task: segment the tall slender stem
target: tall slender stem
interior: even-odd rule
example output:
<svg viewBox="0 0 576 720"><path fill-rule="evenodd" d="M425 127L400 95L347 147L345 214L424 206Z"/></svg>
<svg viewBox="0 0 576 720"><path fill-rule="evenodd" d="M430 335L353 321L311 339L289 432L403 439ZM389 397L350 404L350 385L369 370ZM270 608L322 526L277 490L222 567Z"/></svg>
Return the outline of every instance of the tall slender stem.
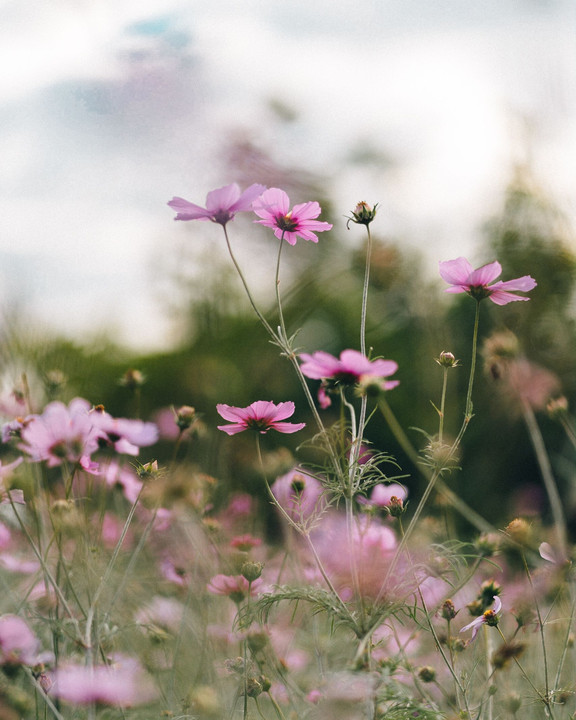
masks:
<svg viewBox="0 0 576 720"><path fill-rule="evenodd" d="M366 329L367 303L369 284L371 260L372 240L369 225L366 225L367 235L367 244L365 270L364 279L362 301L360 336L360 349L362 354L366 356Z"/></svg>
<svg viewBox="0 0 576 720"><path fill-rule="evenodd" d="M239 265L233 252L226 228L224 224L223 229L228 250L233 263L237 271L248 297L250 303L257 316L273 339L274 341L278 340L277 335L267 321L258 308L252 295L244 275Z"/></svg>
<svg viewBox="0 0 576 720"><path fill-rule="evenodd" d="M528 402L523 401L523 415L536 456L550 504L554 520L558 546L563 558L567 558L567 536L566 523L561 500L552 470L545 444L532 408Z"/></svg>

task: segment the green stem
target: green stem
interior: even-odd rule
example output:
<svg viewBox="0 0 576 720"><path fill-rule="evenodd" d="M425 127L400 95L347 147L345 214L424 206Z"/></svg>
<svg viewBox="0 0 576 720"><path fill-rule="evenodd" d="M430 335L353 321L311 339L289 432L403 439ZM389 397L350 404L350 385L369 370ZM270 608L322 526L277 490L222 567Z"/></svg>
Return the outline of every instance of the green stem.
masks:
<svg viewBox="0 0 576 720"><path fill-rule="evenodd" d="M363 289L361 316L360 339L360 350L363 355L366 355L366 329L367 303L369 284L371 260L372 244L372 240L369 225L366 225L367 235L367 242L366 259Z"/></svg>
<svg viewBox="0 0 576 720"><path fill-rule="evenodd" d="M543 438L533 411L528 402L523 401L523 415L542 476L550 504L554 520L558 546L563 558L567 558L567 536L566 523L562 503L553 474Z"/></svg>
<svg viewBox="0 0 576 720"><path fill-rule="evenodd" d="M234 255L225 225L223 225L223 229L228 250L233 263L237 271L248 297L250 304L261 322L274 341L277 342L278 338L276 334L258 308L254 300L244 275Z"/></svg>
<svg viewBox="0 0 576 720"><path fill-rule="evenodd" d="M440 410L439 419L439 428L438 439L440 444L442 444L443 440L444 423L445 413L445 404L447 387L448 373L448 368L443 366L443 384L442 389Z"/></svg>

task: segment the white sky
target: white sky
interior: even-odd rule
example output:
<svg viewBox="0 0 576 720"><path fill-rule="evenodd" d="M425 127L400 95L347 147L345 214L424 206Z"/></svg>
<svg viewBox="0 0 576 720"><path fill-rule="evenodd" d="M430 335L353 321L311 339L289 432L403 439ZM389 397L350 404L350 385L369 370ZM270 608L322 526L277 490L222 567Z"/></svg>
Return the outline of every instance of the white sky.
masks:
<svg viewBox="0 0 576 720"><path fill-rule="evenodd" d="M342 216L360 199L381 203L378 228L424 248L433 263L468 251L473 261L481 223L497 210L513 166L529 154L538 181L572 219L576 211L576 5L570 0L257 0L98 0L0 0L0 185L0 297L7 305L17 300L35 322L75 337L89 337L108 327L140 352L168 344L171 338L171 322L161 303L154 271L158 257L190 239L165 204L175 194L202 204L208 190L236 179L224 176L215 159L223 137L241 128L250 133L279 160L323 175ZM392 165L360 167L346 162L351 150L363 142L392 159ZM265 120L267 99L281 100L298 112L298 122L284 128Z"/></svg>

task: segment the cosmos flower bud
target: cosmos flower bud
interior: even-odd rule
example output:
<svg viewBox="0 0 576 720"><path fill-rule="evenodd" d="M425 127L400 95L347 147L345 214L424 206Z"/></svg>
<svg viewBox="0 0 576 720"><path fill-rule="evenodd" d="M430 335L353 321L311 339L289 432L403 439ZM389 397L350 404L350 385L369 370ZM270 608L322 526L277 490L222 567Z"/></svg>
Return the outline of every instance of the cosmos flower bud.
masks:
<svg viewBox="0 0 576 720"><path fill-rule="evenodd" d="M452 368L460 366L460 361L456 359L453 353L446 351L442 351L437 359L436 357L435 360L440 366L448 368Z"/></svg>
<svg viewBox="0 0 576 720"><path fill-rule="evenodd" d="M250 583L256 580L261 576L263 568L263 564L259 562L250 561L246 561L241 568L241 575Z"/></svg>
<svg viewBox="0 0 576 720"><path fill-rule="evenodd" d="M549 400L546 406L546 409L549 415L554 418L564 415L568 409L568 401L565 396L561 396Z"/></svg>
<svg viewBox="0 0 576 720"><path fill-rule="evenodd" d="M517 518L512 520L505 529L506 534L515 542L521 545L530 545L532 538L532 529L529 523L525 520L521 518Z"/></svg>
<svg viewBox="0 0 576 720"><path fill-rule="evenodd" d="M142 372L136 369L131 368L126 371L120 380L120 384L128 389L133 391L141 387L146 382L146 378Z"/></svg>
<svg viewBox="0 0 576 720"><path fill-rule="evenodd" d="M360 201L352 212L352 217L348 217L347 226L352 222L359 224L369 225L373 220L376 214L378 203L376 203L372 209L365 201Z"/></svg>
<svg viewBox="0 0 576 720"><path fill-rule="evenodd" d="M259 696L263 692L263 688L259 678L249 677L246 682L246 694L249 697L255 698Z"/></svg>
<svg viewBox="0 0 576 720"><path fill-rule="evenodd" d="M394 495L390 499L389 505L387 506L389 514L393 517L399 517L403 515L406 510L402 499Z"/></svg>
<svg viewBox="0 0 576 720"><path fill-rule="evenodd" d="M196 413L195 408L190 406L185 405L176 410L176 423L181 433L182 432L190 427L193 423L196 417Z"/></svg>

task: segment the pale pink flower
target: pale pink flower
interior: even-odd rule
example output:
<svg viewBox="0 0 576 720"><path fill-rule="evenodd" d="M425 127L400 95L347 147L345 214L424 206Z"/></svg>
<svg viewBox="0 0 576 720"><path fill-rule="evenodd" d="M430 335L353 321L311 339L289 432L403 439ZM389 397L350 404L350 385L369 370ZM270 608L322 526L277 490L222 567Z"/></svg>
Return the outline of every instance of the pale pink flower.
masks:
<svg viewBox="0 0 576 720"><path fill-rule="evenodd" d="M395 361L380 359L371 361L364 355L358 351L351 349L342 351L339 358L323 351L315 351L312 355L304 353L299 356L304 361L301 367L302 373L312 379L330 380L337 383L351 385L368 378L385 378L395 373L399 367ZM389 390L397 386L400 381L385 381L384 389Z"/></svg>
<svg viewBox="0 0 576 720"><path fill-rule="evenodd" d="M498 596L493 596L493 608L486 610L483 614L476 618L472 622L461 628L460 632L465 632L473 628L472 636L471 640L474 640L479 631L481 625L486 624L493 626L498 624L497 614L501 611L502 603Z"/></svg>
<svg viewBox="0 0 576 720"><path fill-rule="evenodd" d="M393 497L397 497L400 501L405 501L407 494L407 489L403 486L397 483L391 483L387 484L381 483L373 487L370 497L370 504L379 507L386 507L390 505L391 499Z"/></svg>
<svg viewBox="0 0 576 720"><path fill-rule="evenodd" d="M136 456L139 452L140 447L150 446L156 443L158 439L158 429L154 423L122 418L114 418L98 405L91 413L91 420L99 435L99 445L107 444L112 446L116 452Z"/></svg>
<svg viewBox="0 0 576 720"><path fill-rule="evenodd" d="M319 239L315 233L330 230L333 226L329 223L316 220L321 211L320 205L316 202L309 202L296 205L290 211L290 203L288 195L282 190L274 187L265 191L252 205L253 211L262 219L254 221L272 229L278 239L285 239L290 245L295 245L298 237L317 243Z"/></svg>
<svg viewBox="0 0 576 720"><path fill-rule="evenodd" d="M217 404L217 411L224 419L229 421L233 424L218 426L218 428L231 436L247 429L253 429L262 434L272 429L282 433L294 433L305 427L305 423L293 423L281 422L294 414L295 407L293 402L284 402L277 405L269 401L256 401L246 408L242 408L221 404Z"/></svg>
<svg viewBox="0 0 576 720"><path fill-rule="evenodd" d="M40 645L39 641L34 634L25 621L15 615L7 614L0 616L0 665L32 665L36 664Z"/></svg>
<svg viewBox="0 0 576 720"><path fill-rule="evenodd" d="M136 476L132 470L122 466L116 461L111 461L104 470L103 475L107 485L112 488L119 488L125 497L130 503L134 504L137 500L140 494L142 487L142 482Z"/></svg>
<svg viewBox="0 0 576 720"><path fill-rule="evenodd" d="M184 608L180 602L173 598L160 596L155 596L147 606L139 610L135 617L136 622L145 625L153 624L164 628L174 633L178 632L181 626L184 610Z"/></svg>
<svg viewBox="0 0 576 720"><path fill-rule="evenodd" d="M168 204L177 214L174 220L192 220L211 221L225 226L229 221L233 219L236 213L250 210L253 202L266 189L264 185L254 184L241 193L239 186L234 183L209 192L206 199L206 209L178 197L174 197Z"/></svg>
<svg viewBox="0 0 576 720"><path fill-rule="evenodd" d="M504 305L514 301L526 301L530 298L514 294L515 291L528 292L538 285L531 276L524 276L513 280L493 282L502 272L502 268L499 262L495 261L476 269L462 256L454 260L439 263L439 271L442 278L452 286L444 291L453 294L466 292L478 301L488 297L497 305Z"/></svg>
<svg viewBox="0 0 576 720"><path fill-rule="evenodd" d="M230 597L234 602L240 602L248 595L249 591L251 596L256 595L259 587L263 584L260 578L250 583L244 576L240 575L233 576L221 574L216 574L209 582L207 586L208 591L212 594Z"/></svg>
<svg viewBox="0 0 576 720"><path fill-rule="evenodd" d="M29 416L20 431L22 442L19 448L29 454L33 462L47 461L49 468L59 465L66 461L78 464L82 458L89 457L98 447L98 434L89 415L91 405L85 400L76 398L67 406L58 401L48 404L42 414Z"/></svg>
<svg viewBox="0 0 576 720"><path fill-rule="evenodd" d="M271 487L272 492L280 505L291 518L296 521L302 521L308 519L316 512L321 511L327 503L323 502L323 488L318 479L296 467L288 473L277 478Z"/></svg>
<svg viewBox="0 0 576 720"><path fill-rule="evenodd" d="M39 561L24 558L18 555L4 552L5 553L0 554L0 566L10 572L26 574L36 573L41 568Z"/></svg>
<svg viewBox="0 0 576 720"><path fill-rule="evenodd" d="M127 658L117 658L113 665L108 666L102 665L91 667L76 665L63 666L55 672L52 693L67 702L77 705L85 705L96 703L115 706L130 707L148 702L156 696L150 679L143 672L138 662Z"/></svg>

